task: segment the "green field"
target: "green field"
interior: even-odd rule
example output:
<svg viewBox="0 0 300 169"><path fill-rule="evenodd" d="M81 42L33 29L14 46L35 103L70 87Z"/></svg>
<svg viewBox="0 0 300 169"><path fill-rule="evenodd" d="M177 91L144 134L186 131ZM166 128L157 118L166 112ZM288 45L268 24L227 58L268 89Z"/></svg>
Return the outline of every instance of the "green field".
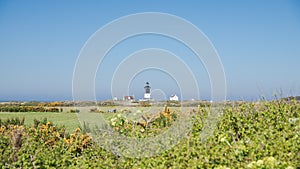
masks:
<svg viewBox="0 0 300 169"><path fill-rule="evenodd" d="M59 113L47 112L20 112L14 113L0 112L0 118L4 120L4 119L20 117L18 118L25 118L25 125L33 125L34 119L41 120L45 119L46 117L48 121L52 122L57 125L60 126L64 125L65 126L67 131L73 131L78 127L80 126L77 116L75 113L69 113L63 112Z"/></svg>
<svg viewBox="0 0 300 169"><path fill-rule="evenodd" d="M33 125L35 119L39 120L43 120L44 118L58 126L65 126L66 130L70 132L74 131L76 128L80 127L80 123L78 119L78 117L76 113L71 113L67 112L72 108L65 108L64 106L64 112L54 113L56 112L0 112L0 119L4 119L3 120L11 118L17 118L15 117L21 118L25 117L25 125ZM145 107L133 108L125 107L121 107L115 106L117 107L100 107L99 109L105 112L109 110L116 109L120 111L127 109L132 111L143 112L150 110L157 112L162 111L164 107L155 107L149 108ZM80 112L85 112L89 111L90 107L83 107L79 108ZM113 115L113 113L102 113L101 115L106 118L107 118ZM175 111L179 109L174 107L175 108L170 108L170 110Z"/></svg>

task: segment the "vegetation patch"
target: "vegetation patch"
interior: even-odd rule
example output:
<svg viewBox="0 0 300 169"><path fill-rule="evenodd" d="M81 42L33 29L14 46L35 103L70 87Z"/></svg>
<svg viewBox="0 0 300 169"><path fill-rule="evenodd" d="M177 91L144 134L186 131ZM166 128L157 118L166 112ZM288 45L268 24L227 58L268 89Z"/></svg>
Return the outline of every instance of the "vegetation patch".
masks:
<svg viewBox="0 0 300 169"><path fill-rule="evenodd" d="M300 141L299 137L300 133L300 107L299 103L295 101L278 100L269 102L265 101L258 103L246 102L235 105L233 104L224 107L223 114L217 125L212 137L208 137L206 141L201 141L201 133L206 124L206 117L211 112L207 109L200 106L198 110L190 112L192 114L193 126L187 137L183 138L175 147L162 153L157 156L146 158L128 158L115 155L112 151L101 148L99 145L93 142L93 138L83 129L78 128L69 133L64 127L60 127L47 120L39 120L34 123L36 125L24 125L24 120L20 119L1 120L0 135L0 166L3 168L282 168L295 169L300 167ZM159 134L177 121L178 112L170 111L167 107L156 116L144 115L137 119L128 118L125 113L120 112L114 113L107 117L108 123L115 131L123 135L130 137L144 138Z"/></svg>

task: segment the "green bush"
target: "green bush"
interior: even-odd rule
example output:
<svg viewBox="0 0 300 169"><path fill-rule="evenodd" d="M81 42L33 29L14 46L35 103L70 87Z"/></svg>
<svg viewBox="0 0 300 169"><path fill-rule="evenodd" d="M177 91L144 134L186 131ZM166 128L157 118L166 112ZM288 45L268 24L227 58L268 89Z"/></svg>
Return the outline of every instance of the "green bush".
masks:
<svg viewBox="0 0 300 169"><path fill-rule="evenodd" d="M12 121L6 122L1 121L0 136L0 164L1 168L282 168L295 169L300 167L300 141L299 137L300 133L300 106L298 102L279 100L277 101L254 103L244 103L234 106L226 106L223 111L214 131L212 136L202 141L201 133L205 128L207 115L211 112L206 109L199 107L199 111L193 112L192 117L193 125L187 137L185 137L174 147L156 156L147 158L131 158L121 157L108 150L102 148L92 141L90 136L79 129L72 133L67 134L63 128L58 128L46 119L40 121L36 121L34 127L22 126L21 122ZM132 121L121 114L114 114L110 119L109 123L115 131L126 136L139 138L152 136L166 129L176 121L176 117L167 108L158 117L148 123L144 126ZM85 131L89 133L88 128L88 124L85 124Z"/></svg>
<svg viewBox="0 0 300 169"><path fill-rule="evenodd" d="M24 116L21 120L19 117L14 117L16 118L12 118L4 120L0 119L0 126L3 126L8 127L10 125L20 125L18 126L24 125L25 120Z"/></svg>

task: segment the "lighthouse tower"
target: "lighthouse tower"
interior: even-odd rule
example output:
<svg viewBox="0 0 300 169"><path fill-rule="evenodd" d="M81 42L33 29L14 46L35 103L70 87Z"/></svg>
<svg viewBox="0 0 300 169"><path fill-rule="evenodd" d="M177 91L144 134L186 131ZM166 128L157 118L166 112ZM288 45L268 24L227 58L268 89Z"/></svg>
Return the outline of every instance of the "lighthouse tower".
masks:
<svg viewBox="0 0 300 169"><path fill-rule="evenodd" d="M145 91L144 95L144 99L150 100L151 97L149 96L151 96L150 91L151 87L149 86L149 82L146 82L146 86L144 87Z"/></svg>

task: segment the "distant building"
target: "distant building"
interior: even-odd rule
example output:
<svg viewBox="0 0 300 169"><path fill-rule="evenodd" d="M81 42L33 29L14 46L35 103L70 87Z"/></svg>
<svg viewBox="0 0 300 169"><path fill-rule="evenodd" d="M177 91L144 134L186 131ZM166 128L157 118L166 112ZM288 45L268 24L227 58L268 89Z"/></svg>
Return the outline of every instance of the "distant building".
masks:
<svg viewBox="0 0 300 169"><path fill-rule="evenodd" d="M123 99L125 101L134 101L134 96L124 96Z"/></svg>
<svg viewBox="0 0 300 169"><path fill-rule="evenodd" d="M171 95L170 100L171 101L178 101L178 97L175 93L175 95Z"/></svg>
<svg viewBox="0 0 300 169"><path fill-rule="evenodd" d="M119 98L115 97L114 96L113 101L117 101L118 99Z"/></svg>
<svg viewBox="0 0 300 169"><path fill-rule="evenodd" d="M151 99L151 95L150 90L151 92L151 87L149 86L149 82L146 82L146 86L143 88L145 89L144 98L146 100L150 100Z"/></svg>

